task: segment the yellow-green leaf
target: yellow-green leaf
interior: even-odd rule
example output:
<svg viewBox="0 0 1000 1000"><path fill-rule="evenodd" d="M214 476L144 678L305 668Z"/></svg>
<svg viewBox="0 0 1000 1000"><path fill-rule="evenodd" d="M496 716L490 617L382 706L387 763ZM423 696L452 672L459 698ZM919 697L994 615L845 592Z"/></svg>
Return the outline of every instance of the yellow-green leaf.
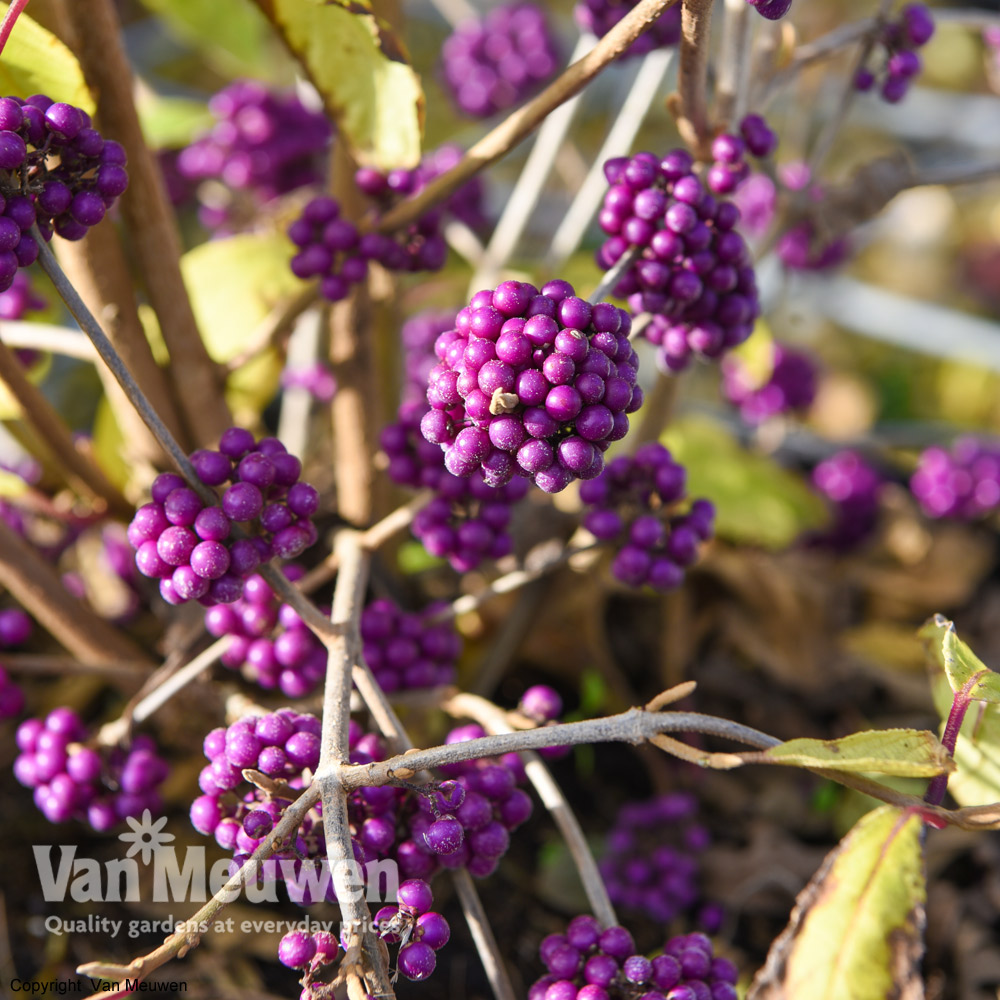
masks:
<svg viewBox="0 0 1000 1000"><path fill-rule="evenodd" d="M73 104L92 114L94 110L94 102L75 56L58 38L22 12L19 17L4 48L0 66L0 94L25 97L41 92L55 100ZM0 3L0 18L7 12L8 4Z"/></svg>
<svg viewBox="0 0 1000 1000"><path fill-rule="evenodd" d="M7 499L14 499L23 495L30 489L24 479L12 472L0 469L0 497Z"/></svg>
<svg viewBox="0 0 1000 1000"><path fill-rule="evenodd" d="M746 1000L914 1000L922 995L919 962L923 947L926 889L920 834L922 822L918 814L886 805L864 816L826 859L798 899L787 928L772 945L765 967L759 971Z"/></svg>
<svg viewBox="0 0 1000 1000"><path fill-rule="evenodd" d="M687 417L673 422L661 439L687 471L688 496L709 498L716 506L716 531L719 536L740 543L756 544L773 549L786 548L806 530L822 527L828 516L824 502L807 487L800 477L782 468L770 458L745 450L722 425L703 417Z"/></svg>
<svg viewBox="0 0 1000 1000"><path fill-rule="evenodd" d="M338 4L318 4L303 0L254 0L273 24L322 97L326 108L357 162L385 169L415 166L419 160L424 101L419 79L408 62L401 43L383 22L353 5L351 11Z"/></svg>
<svg viewBox="0 0 1000 1000"><path fill-rule="evenodd" d="M750 337L730 352L730 356L739 361L747 383L754 388L762 387L771 377L774 369L774 353L775 343L769 327L765 321L758 320Z"/></svg>
<svg viewBox="0 0 1000 1000"><path fill-rule="evenodd" d="M151 147L159 149L176 149L187 145L200 133L210 129L215 119L204 102L175 97L166 97L143 89L137 96L136 105L145 139Z"/></svg>
<svg viewBox="0 0 1000 1000"><path fill-rule="evenodd" d="M929 653L939 668L943 670L954 692L964 691L966 698L1000 704L1000 674L989 669L958 636L953 622L940 615L936 615L921 628L919 636L926 641Z"/></svg>
<svg viewBox="0 0 1000 1000"><path fill-rule="evenodd" d="M803 738L790 740L762 752L739 755L749 763L768 763L851 772L869 772L906 777L929 777L954 770L954 764L937 738L929 730L891 729L855 733L838 739L824 740Z"/></svg>

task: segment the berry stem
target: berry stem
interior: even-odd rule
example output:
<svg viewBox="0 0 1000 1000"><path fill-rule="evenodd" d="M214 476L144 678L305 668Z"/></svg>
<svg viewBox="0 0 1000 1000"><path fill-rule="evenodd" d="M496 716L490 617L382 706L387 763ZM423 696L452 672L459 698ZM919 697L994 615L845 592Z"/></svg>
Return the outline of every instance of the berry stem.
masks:
<svg viewBox="0 0 1000 1000"><path fill-rule="evenodd" d="M0 24L0 54L2 52L17 20L20 15L28 5L29 0L12 0Z"/></svg>
<svg viewBox="0 0 1000 1000"><path fill-rule="evenodd" d="M560 788L538 754L533 751L523 751L522 756L527 776L551 815L566 843L577 869L592 910L599 922L606 928L617 924L617 918L602 877L578 820ZM454 716L471 718L492 734L515 732L503 710L486 699L472 694L459 693L440 706Z"/></svg>
<svg viewBox="0 0 1000 1000"><path fill-rule="evenodd" d="M725 0L721 47L717 62L718 72L715 116L718 127L726 132L730 121L743 118L748 87L748 75L752 34L750 27L751 6L744 0Z"/></svg>
<svg viewBox="0 0 1000 1000"><path fill-rule="evenodd" d="M202 499L213 506L217 501L215 494L201 482L183 449L160 418L98 322L68 279L36 227L31 231L39 247L39 265L53 283L56 290L115 378L128 398L163 449Z"/></svg>
<svg viewBox="0 0 1000 1000"><path fill-rule="evenodd" d="M416 197L406 200L380 218L377 228L379 232L391 232L403 228L418 219L468 180L504 156L534 131L551 112L578 92L610 64L650 27L663 12L676 4L679 0L640 0L587 54L570 66L539 95L515 111L468 150L458 164L429 183Z"/></svg>
<svg viewBox="0 0 1000 1000"><path fill-rule="evenodd" d="M583 182L555 232L545 259L545 268L551 272L558 271L579 246L607 190L607 182L603 170L603 163L625 149L629 149L642 125L674 58L674 49L661 49L652 51L644 57L619 113L615 116L611 127Z"/></svg>
<svg viewBox="0 0 1000 1000"><path fill-rule="evenodd" d="M0 340L0 378L20 406L26 420L56 460L55 467L62 470L67 480L77 491L103 502L101 506L121 517L128 517L133 507L110 481L91 455L78 449L68 426L40 389L27 378L18 359L4 342Z"/></svg>
<svg viewBox="0 0 1000 1000"><path fill-rule="evenodd" d="M709 159L708 145L710 138L710 129L707 106L707 79L713 0L684 0L682 11L679 80L679 108L678 127L685 142L699 160Z"/></svg>
<svg viewBox="0 0 1000 1000"><path fill-rule="evenodd" d="M554 110L548 115L539 129L528 156L487 245L484 258L470 282L469 297L479 289L497 284L500 272L512 256L523 232L534 211L569 129L581 99L582 94L578 93ZM596 40L592 34L582 33L570 57L571 65L592 49Z"/></svg>
<svg viewBox="0 0 1000 1000"><path fill-rule="evenodd" d="M972 702L968 692L981 680L981 673L977 673L958 691L954 692L953 701L941 739L942 745L949 755L954 755L958 737L967 712ZM925 796L925 802L934 805L940 805L947 789L948 775L945 773L934 777L929 784Z"/></svg>

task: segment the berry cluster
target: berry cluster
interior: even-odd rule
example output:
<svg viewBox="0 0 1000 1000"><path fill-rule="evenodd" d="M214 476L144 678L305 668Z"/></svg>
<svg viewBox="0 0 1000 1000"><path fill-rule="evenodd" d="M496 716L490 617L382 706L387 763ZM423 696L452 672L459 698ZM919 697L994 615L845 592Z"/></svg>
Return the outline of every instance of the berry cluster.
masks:
<svg viewBox="0 0 1000 1000"><path fill-rule="evenodd" d="M927 517L973 520L983 517L1000 507L1000 445L970 437L964 437L955 441L950 450L937 446L926 449L920 456L918 467L910 481L911 490Z"/></svg>
<svg viewBox="0 0 1000 1000"><path fill-rule="evenodd" d="M643 1000L736 1000L738 971L729 960L715 957L710 939L701 932L676 936L665 942L662 954L650 959L638 953L632 935L624 927L614 926L603 930L592 916L577 916L568 924L565 934L551 934L542 941L538 954L549 972L530 987L527 1000L630 1000L641 995Z"/></svg>
<svg viewBox="0 0 1000 1000"><path fill-rule="evenodd" d="M327 656L323 645L290 606L281 603L260 574L253 574L243 582L241 598L234 602L207 608L205 615L205 625L210 634L218 637L229 635L232 640L220 659L227 668L241 671L245 677L267 690L278 688L289 698L301 698L312 692L325 676ZM300 579L304 571L294 564L283 567L282 571L290 581Z"/></svg>
<svg viewBox="0 0 1000 1000"><path fill-rule="evenodd" d="M478 567L484 558L498 559L510 553L514 546L508 530L513 505L527 494L528 484L524 479L513 479L504 486L492 487L485 482L483 469L463 478L453 475L445 468L445 459L440 447L425 440L420 432L421 420L429 410L425 399L401 404L396 422L382 430L380 442L388 460L387 474L397 483L415 488L431 488L435 496L414 515L410 530L432 556L447 559L458 572L468 572Z"/></svg>
<svg viewBox="0 0 1000 1000"><path fill-rule="evenodd" d="M445 86L459 110L472 117L484 118L520 103L555 73L559 61L558 48L542 7L532 3L521 2L495 7L482 18L462 22L445 41L441 50L441 73Z"/></svg>
<svg viewBox="0 0 1000 1000"><path fill-rule="evenodd" d="M922 3L909 3L902 8L898 18L885 24L879 38L879 47L882 63L878 71L865 67L859 68L853 84L858 91L867 92L873 89L880 79L880 95L887 103L898 103L904 98L910 86L922 70L922 60L917 51L929 41L935 30L935 23L930 9Z"/></svg>
<svg viewBox="0 0 1000 1000"><path fill-rule="evenodd" d="M227 728L213 729L204 740L204 753L210 762L200 773L199 786L203 794L193 801L190 811L191 824L202 834L213 835L222 849L234 851L234 865L240 867L279 821L297 791L307 786L319 762L321 724L314 716L297 714L292 709L281 709L275 713L239 719ZM262 881L284 880L291 899L306 906L322 898L332 901L336 898L328 870L317 879L319 860L326 856L322 820L316 808L308 812L291 843L275 854L259 873ZM288 784L289 797L253 786L247 792L242 771L249 768ZM362 864L364 852L355 844L355 858Z"/></svg>
<svg viewBox="0 0 1000 1000"><path fill-rule="evenodd" d="M36 223L44 239L49 239L53 232L68 240L80 240L91 227L99 223L128 185L125 150L118 143L105 139L92 127L89 115L73 105L53 101L42 94L23 99L15 97L0 97L0 291L10 288L19 267L26 267L36 260L40 249L29 231Z"/></svg>
<svg viewBox="0 0 1000 1000"><path fill-rule="evenodd" d="M375 920L382 938L390 943L403 942L398 952L397 963L398 971L411 981L419 981L428 978L434 971L436 964L436 952L450 940L450 928L445 918L439 913L432 911L433 896L429 885L421 879L411 879L399 884L396 905L383 907L376 913Z"/></svg>
<svg viewBox="0 0 1000 1000"><path fill-rule="evenodd" d="M152 500L138 509L128 529L128 539L136 551L136 565L143 575L160 580L160 594L172 605L195 599L205 604L230 603L242 597L242 581L262 563L274 557L294 559L317 540L316 530L310 519L318 508L318 493L311 485L298 481L302 465L275 437L258 440L247 430L233 426L222 434L218 451L200 450L190 456L199 479L208 487L220 487L231 480L218 505L207 506L179 475L167 472L158 476L151 487ZM251 538L230 538L235 524L252 526L257 533Z"/></svg>
<svg viewBox="0 0 1000 1000"><path fill-rule="evenodd" d="M274 93L257 81L241 80L231 84L213 96L207 104L216 121L212 128L179 153L175 164L181 178L191 185L210 180L220 182L228 188L251 196L253 203L249 209L297 188L320 183L332 138L332 127L322 112L308 109L294 94ZM204 191L200 213L201 222L210 229L233 225L239 212L230 195L217 189Z"/></svg>
<svg viewBox="0 0 1000 1000"><path fill-rule="evenodd" d="M749 338L760 309L750 253L742 236L734 228L740 219L740 211L730 200L717 201L693 171L693 157L683 150L674 150L661 159L648 152L608 160L603 167L610 185L598 221L609 237L597 252L597 265L610 270L628 253L638 254L617 283L614 294L627 298L632 311L653 314L644 335L659 348L658 361L671 372L685 368L693 355L714 358ZM717 140L720 155L742 157L743 140L724 135ZM721 164L728 184L729 167Z"/></svg>
<svg viewBox="0 0 1000 1000"><path fill-rule="evenodd" d="M697 812L697 800L688 793L671 793L646 802L629 804L622 808L607 838L605 853L600 862L600 870L613 903L625 909L643 914L659 924L666 924L695 905L700 899L698 855L709 845L708 830L694 822Z"/></svg>
<svg viewBox="0 0 1000 1000"><path fill-rule="evenodd" d="M287 366L282 372L280 383L283 389L298 388L306 390L313 398L322 403L329 403L335 394L337 387L336 379L329 367L318 361L309 366L292 368Z"/></svg>
<svg viewBox="0 0 1000 1000"><path fill-rule="evenodd" d="M792 411L804 411L813 403L817 388L817 367L812 355L775 342L771 354L772 369L764 382L757 378L744 361L733 353L724 359L722 365L724 395L729 402L739 407L741 417L748 424L757 425L776 415Z"/></svg>
<svg viewBox="0 0 1000 1000"><path fill-rule="evenodd" d="M434 344L441 334L454 329L456 316L455 311L426 311L410 317L401 327L400 340L403 351L403 386L401 396L403 404L416 400L425 405L425 395L430 373L438 361L434 353Z"/></svg>
<svg viewBox="0 0 1000 1000"><path fill-rule="evenodd" d="M878 521L879 498L884 482L882 475L854 451L841 451L817 465L812 474L812 485L825 496L832 510L832 521L829 527L811 539L813 543L841 550L855 546L868 537L874 530Z"/></svg>
<svg viewBox="0 0 1000 1000"><path fill-rule="evenodd" d="M310 933L300 930L293 930L284 935L278 944L278 960L288 968L306 970L306 990L310 986L312 977L321 967L335 961L339 951L339 945L335 935L328 931L321 930Z"/></svg>
<svg viewBox="0 0 1000 1000"><path fill-rule="evenodd" d="M685 497L685 469L673 460L668 450L656 441L640 446L633 457L621 456L613 460L600 477L581 486L579 497L588 508L583 520L583 526L602 541L615 541L619 547L611 565L612 573L625 584L636 587L646 585L660 591L672 590L683 582L685 569L697 558L699 543L711 537L715 509L708 500L695 500L687 514L676 513L677 504Z"/></svg>
<svg viewBox="0 0 1000 1000"><path fill-rule="evenodd" d="M639 0L579 0L574 9L576 21L584 31L588 31L601 38L636 5ZM640 57L657 48L673 46L681 39L681 10L675 5L661 14L651 27L632 43L619 58Z"/></svg>
<svg viewBox="0 0 1000 1000"><path fill-rule="evenodd" d="M16 741L21 752L14 762L14 776L21 784L34 790L34 802L50 822L59 823L74 818L87 821L95 831L107 831L124 818L141 815L147 809L156 814L163 808L157 789L167 775L169 767L156 753L153 739L144 735L135 736L129 748L85 746L86 728L72 708L56 708L44 719L30 718L18 727Z"/></svg>
<svg viewBox="0 0 1000 1000"><path fill-rule="evenodd" d="M361 615L360 626L365 661L384 691L423 688L449 684L455 680L456 662L462 651L461 639L450 621L435 623L434 619L448 606L443 604L432 605L419 613L405 612L386 599L377 599L366 606Z"/></svg>
<svg viewBox="0 0 1000 1000"><path fill-rule="evenodd" d="M423 437L445 449L445 467L454 475L466 477L481 468L488 486L504 486L516 475L526 476L547 493L560 492L575 478L589 479L601 474L605 449L628 433L628 414L640 407L643 393L636 383L638 358L627 337L632 325L629 313L607 302L593 305L575 295L570 283L555 279L538 291L532 284L506 280L493 291L479 291L457 316L455 329L439 336L434 349L441 363L432 370L426 395L432 409L420 420Z"/></svg>
<svg viewBox="0 0 1000 1000"><path fill-rule="evenodd" d="M741 119L739 136L726 133L716 136L711 146L713 162L706 173L705 182L711 192L720 195L733 195L750 176L750 167L745 158L747 153L759 158L766 158L773 154L778 144L778 138L761 115L751 114Z"/></svg>
<svg viewBox="0 0 1000 1000"><path fill-rule="evenodd" d="M0 319L7 320L18 320L24 317L28 312L45 310L48 305L47 301L39 295L33 288L28 274L19 271L10 286L0 293ZM22 350L21 355L28 352Z"/></svg>

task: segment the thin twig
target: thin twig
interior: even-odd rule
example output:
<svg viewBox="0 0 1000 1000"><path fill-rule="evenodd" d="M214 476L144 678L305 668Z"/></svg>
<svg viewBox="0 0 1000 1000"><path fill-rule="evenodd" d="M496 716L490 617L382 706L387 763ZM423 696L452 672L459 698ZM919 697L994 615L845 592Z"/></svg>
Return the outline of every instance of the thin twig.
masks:
<svg viewBox="0 0 1000 1000"><path fill-rule="evenodd" d="M381 218L377 227L380 232L391 232L409 225L475 175L501 158L522 141L557 107L578 92L619 56L656 21L663 12L676 4L679 0L642 0L601 39L588 54L569 67L539 95L518 109L469 149L458 164L432 181L415 197L399 204Z"/></svg>
<svg viewBox="0 0 1000 1000"><path fill-rule="evenodd" d="M551 271L557 270L574 252L582 240L607 188L607 182L603 172L603 163L608 159L630 149L651 105L658 95L661 84L673 62L675 53L673 49L655 49L642 60L622 107L615 116L610 129L588 173L556 230L545 258L545 267Z"/></svg>
<svg viewBox="0 0 1000 1000"><path fill-rule="evenodd" d="M132 720L137 723L145 721L182 689L197 678L221 658L232 642L232 636L226 635L220 638L143 698L136 704L131 713Z"/></svg>
<svg viewBox="0 0 1000 1000"><path fill-rule="evenodd" d="M593 304L602 301L606 296L612 294L615 287L628 269L641 256L642 248L637 246L631 246L619 259L614 266L605 272L596 288L595 288L587 300Z"/></svg>
<svg viewBox="0 0 1000 1000"><path fill-rule="evenodd" d="M617 919L604 882L582 829L566 798L537 753L525 750L522 754L526 774L559 828L579 873L582 884L595 917L605 928L617 925ZM510 724L504 711L486 699L475 695L459 693L443 704L442 708L451 714L471 718L492 734L516 732Z"/></svg>
<svg viewBox="0 0 1000 1000"><path fill-rule="evenodd" d="M516 1000L517 997L487 914L468 870L462 868L451 873L476 949L496 1000Z"/></svg>
<svg viewBox="0 0 1000 1000"><path fill-rule="evenodd" d="M470 283L470 295L481 287L491 287L497 283L499 273L510 259L529 220L535 212L538 201L568 132L582 95L578 93L550 113L540 128L524 165L508 198L503 212L493 231L482 261ZM571 65L593 48L596 39L590 33L583 33L578 39L570 58Z"/></svg>
<svg viewBox="0 0 1000 1000"><path fill-rule="evenodd" d="M1 328L4 342L10 347L16 349L28 349L53 353L95 364L99 357L91 342L77 330L66 327L29 321L4 320Z"/></svg>
<svg viewBox="0 0 1000 1000"><path fill-rule="evenodd" d="M677 124L682 137L697 159L705 160L709 158L708 144L710 137L707 101L707 77L713 0L683 0L682 11L678 91L679 95Z"/></svg>
<svg viewBox="0 0 1000 1000"><path fill-rule="evenodd" d="M36 654L18 654L5 651L3 655L3 667L14 674L69 676L75 674L90 674L103 676L124 682L144 681L149 677L150 664L141 662L81 660L67 656Z"/></svg>
<svg viewBox="0 0 1000 1000"><path fill-rule="evenodd" d="M724 131L729 127L731 121L739 120L745 112L745 100L747 88L752 34L750 26L751 9L746 0L725 0L722 37L718 61L715 116L717 126Z"/></svg>

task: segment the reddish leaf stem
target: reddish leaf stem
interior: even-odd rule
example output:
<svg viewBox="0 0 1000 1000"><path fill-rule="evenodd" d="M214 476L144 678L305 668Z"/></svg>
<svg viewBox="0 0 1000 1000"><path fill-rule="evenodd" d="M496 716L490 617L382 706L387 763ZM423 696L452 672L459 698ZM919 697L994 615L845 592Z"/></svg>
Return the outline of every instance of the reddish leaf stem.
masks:
<svg viewBox="0 0 1000 1000"><path fill-rule="evenodd" d="M1 54L17 20L20 15L28 5L29 0L13 0L8 8L0 25L0 52Z"/></svg>

